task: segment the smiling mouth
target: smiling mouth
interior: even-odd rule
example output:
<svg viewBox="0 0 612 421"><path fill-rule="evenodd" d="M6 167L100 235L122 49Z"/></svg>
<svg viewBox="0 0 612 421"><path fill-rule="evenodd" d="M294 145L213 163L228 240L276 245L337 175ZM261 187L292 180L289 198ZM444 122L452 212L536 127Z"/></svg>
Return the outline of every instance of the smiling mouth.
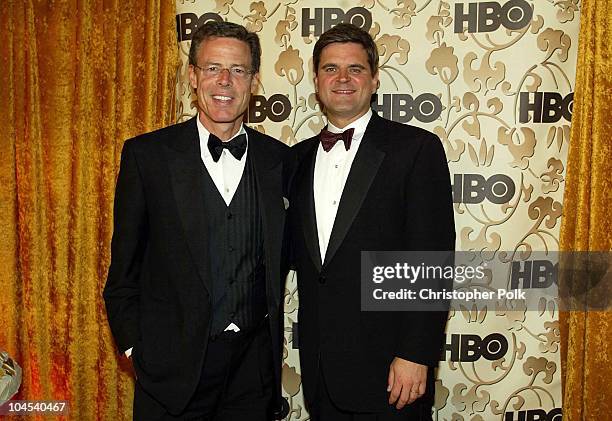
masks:
<svg viewBox="0 0 612 421"><path fill-rule="evenodd" d="M332 92L336 94L346 95L351 94L352 94L356 91L354 90L333 90Z"/></svg>
<svg viewBox="0 0 612 421"><path fill-rule="evenodd" d="M228 96L220 95L212 95L213 100L223 102L228 102L232 100L233 98Z"/></svg>

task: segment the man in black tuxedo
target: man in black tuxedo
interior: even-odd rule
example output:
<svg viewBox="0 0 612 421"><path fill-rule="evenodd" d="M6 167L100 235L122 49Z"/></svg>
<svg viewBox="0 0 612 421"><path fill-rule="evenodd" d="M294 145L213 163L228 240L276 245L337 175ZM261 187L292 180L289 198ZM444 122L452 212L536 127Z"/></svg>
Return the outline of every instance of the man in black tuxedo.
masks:
<svg viewBox="0 0 612 421"><path fill-rule="evenodd" d="M433 369L440 358L447 314L443 312L362 312L360 308L360 251L454 250L455 236L449 172L442 144L435 135L422 129L385 120L371 111L370 102L378 87L378 53L374 42L368 33L350 24L340 24L321 35L314 48L315 87L329 124L319 135L301 142L294 147L298 162L291 193L290 232L299 289L299 341L302 376L305 398L314 420L430 420L434 389Z"/></svg>
<svg viewBox="0 0 612 421"><path fill-rule="evenodd" d="M241 26L228 22L208 22L194 33L189 54L189 77L198 99L198 115L188 121L128 140L124 145L116 190L111 264L104 293L110 327L119 348L131 356L136 375L134 418L141 420L268 420L282 415L278 411L282 402L280 380L282 341L282 283L286 274L282 250L286 206L282 175L289 148L278 141L244 126L242 121L252 92L257 87L261 52L258 36Z"/></svg>

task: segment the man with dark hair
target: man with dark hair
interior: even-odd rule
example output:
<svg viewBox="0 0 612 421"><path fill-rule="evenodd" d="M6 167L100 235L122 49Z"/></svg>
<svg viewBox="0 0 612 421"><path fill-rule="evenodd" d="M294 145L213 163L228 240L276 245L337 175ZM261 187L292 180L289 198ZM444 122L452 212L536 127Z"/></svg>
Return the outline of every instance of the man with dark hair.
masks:
<svg viewBox="0 0 612 421"><path fill-rule="evenodd" d="M261 50L258 37L241 26L230 22L208 22L194 33L189 56L189 80L197 95L198 115L188 121L125 141L116 189L111 263L104 293L109 323L117 344L132 360L137 378L134 401L134 420L267 420L281 417L282 292L282 283L287 271L282 247L286 206L282 176L289 147L242 124L251 94L257 86Z"/></svg>
<svg viewBox="0 0 612 421"><path fill-rule="evenodd" d="M321 35L314 48L315 88L328 120L328 126L318 135L297 144L293 149L298 161L291 192L290 231L300 299L299 316L299 337L301 370L305 398L313 420L430 420L434 391L433 368L437 365L444 340L446 312L361 312L360 263L361 251L383 251L454 250L455 238L450 178L442 143L435 135L422 129L385 120L371 111L370 102L378 87L378 55L375 43L368 33L350 24L339 24Z"/></svg>

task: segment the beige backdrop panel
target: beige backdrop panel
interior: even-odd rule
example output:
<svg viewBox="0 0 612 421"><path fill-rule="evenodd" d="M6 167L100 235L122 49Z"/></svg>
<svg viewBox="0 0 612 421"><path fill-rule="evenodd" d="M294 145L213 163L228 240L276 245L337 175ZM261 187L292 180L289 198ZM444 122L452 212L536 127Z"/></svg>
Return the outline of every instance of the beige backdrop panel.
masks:
<svg viewBox="0 0 612 421"><path fill-rule="evenodd" d="M431 130L442 139L452 171L458 250L526 252L557 250L575 69L579 19L579 0L516 0L491 2L424 0L297 1L177 0L177 20L182 62L177 89L178 121L196 114L187 76L187 57L190 35L198 24L213 18L241 23L260 35L263 49L261 85L248 114L250 125L291 145L318 132L326 124L313 94L311 48L320 33L339 21L350 21L370 31L379 46L381 86L374 107L382 116ZM447 333L447 351L439 367L434 420L504 420L547 419L559 421L561 407L558 316L554 300L537 311L473 308L451 312ZM286 288L286 324L283 387L292 407L288 420L308 420L302 399L298 355L293 346L292 325L297 322L298 299L295 274L290 275ZM472 352L458 345L468 335L476 335L482 356L475 361L464 361Z"/></svg>

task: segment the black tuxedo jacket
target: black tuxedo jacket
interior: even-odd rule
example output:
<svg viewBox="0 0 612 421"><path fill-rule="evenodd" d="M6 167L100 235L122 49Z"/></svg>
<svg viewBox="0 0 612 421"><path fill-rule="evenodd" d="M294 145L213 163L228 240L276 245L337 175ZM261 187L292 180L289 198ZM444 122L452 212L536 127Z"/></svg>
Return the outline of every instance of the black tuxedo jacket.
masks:
<svg viewBox="0 0 612 421"><path fill-rule="evenodd" d="M299 342L302 377L306 401L310 403L315 399L318 372L320 364L332 401L342 409L354 411L378 411L388 405L387 382L390 363L395 356L432 367L437 365L444 339L444 331L447 315L443 313L389 312L361 312L360 307L360 251L365 250L453 250L455 241L454 223L449 172L442 144L436 136L424 130L386 120L373 113L351 168L341 198L325 258L321 261L318 241L313 192L314 166L319 140L317 135L291 148L297 156L297 167L291 191L290 226L293 256L299 286ZM433 395L433 370L429 369L428 397Z"/></svg>
<svg viewBox="0 0 612 421"><path fill-rule="evenodd" d="M179 413L185 407L198 384L212 320L211 286L207 227L201 184L203 166L196 123L194 119L125 141L116 189L111 263L104 293L109 323L116 342L121 351L134 347L132 357L138 380L146 391L163 404L172 413ZM249 153L254 166L264 233L267 298L278 399L280 403L280 376L282 341L282 286L286 273L283 267L282 246L286 211L284 201L282 175L289 148L282 143L247 127Z"/></svg>

